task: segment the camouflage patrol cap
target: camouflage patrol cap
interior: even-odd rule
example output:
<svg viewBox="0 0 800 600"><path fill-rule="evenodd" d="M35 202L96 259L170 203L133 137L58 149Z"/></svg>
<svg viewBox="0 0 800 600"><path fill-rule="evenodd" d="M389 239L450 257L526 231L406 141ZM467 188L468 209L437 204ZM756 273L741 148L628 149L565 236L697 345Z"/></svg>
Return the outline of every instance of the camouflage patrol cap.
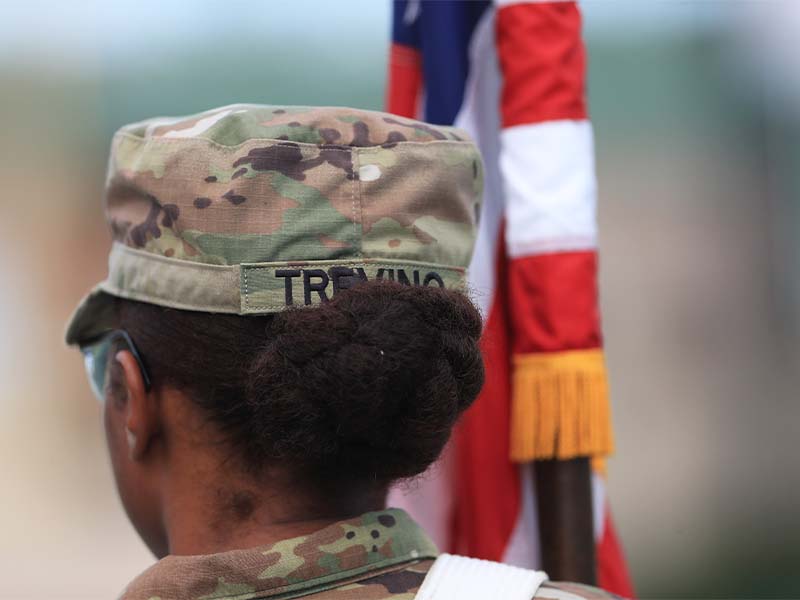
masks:
<svg viewBox="0 0 800 600"><path fill-rule="evenodd" d="M112 327L111 295L184 310L253 315L321 302L363 280L391 279L410 285L462 287L473 246L482 185L482 167L478 150L464 132L378 112L347 108L232 105L187 117L154 119L122 127L113 138L105 194L106 215L113 237L108 276L80 304L67 328L67 343L79 343Z"/></svg>

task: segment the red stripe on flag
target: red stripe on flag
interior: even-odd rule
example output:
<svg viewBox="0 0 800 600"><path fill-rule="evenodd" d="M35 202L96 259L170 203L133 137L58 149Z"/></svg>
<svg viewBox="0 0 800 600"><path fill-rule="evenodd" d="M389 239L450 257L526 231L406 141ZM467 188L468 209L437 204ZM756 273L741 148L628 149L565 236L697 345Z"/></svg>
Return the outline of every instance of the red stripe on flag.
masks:
<svg viewBox="0 0 800 600"><path fill-rule="evenodd" d="M504 80L501 105L503 127L554 120L578 120L587 118L585 95L585 51L581 36L581 16L575 2L515 3L501 8L497 12L496 29L497 51Z"/></svg>
<svg viewBox="0 0 800 600"><path fill-rule="evenodd" d="M481 341L482 352L486 368L486 382L480 396L465 414L456 430L455 509L452 552L489 560L501 561L520 513L520 486L518 468L507 458L510 439L510 360L504 283L507 279L505 243L501 232L498 241L496 283L490 310Z"/></svg>
<svg viewBox="0 0 800 600"><path fill-rule="evenodd" d="M509 309L513 332L512 353L517 354L598 348L602 345L596 286L597 259L594 250L534 255L512 259L508 267Z"/></svg>
<svg viewBox="0 0 800 600"><path fill-rule="evenodd" d="M390 49L386 104L388 112L411 118L416 118L418 100L422 84L422 60L420 51L413 47L392 42Z"/></svg>
<svg viewBox="0 0 800 600"><path fill-rule="evenodd" d="M598 584L603 589L626 598L634 598L635 593L627 567L622 547L618 540L614 527L610 509L605 510L605 520L602 539L596 545Z"/></svg>

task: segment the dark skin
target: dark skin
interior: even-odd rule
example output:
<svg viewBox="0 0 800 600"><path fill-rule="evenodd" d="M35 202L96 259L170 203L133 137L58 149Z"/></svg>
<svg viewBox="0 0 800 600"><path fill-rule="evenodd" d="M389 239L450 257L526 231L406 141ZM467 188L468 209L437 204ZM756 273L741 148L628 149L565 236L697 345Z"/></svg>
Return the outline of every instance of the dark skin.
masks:
<svg viewBox="0 0 800 600"><path fill-rule="evenodd" d="M130 520L145 543L159 559L169 554L189 555L218 553L234 549L254 547L314 532L336 521L383 508L387 489L375 490L337 503L321 502L312 494L291 485L290 473L277 466L266 467L257 479L233 463L225 443L183 391L167 387L156 387L147 392L137 362L129 351L119 351L114 358L119 366L114 377L114 394L107 394L104 412L105 429L111 461L120 497Z"/></svg>
<svg viewBox="0 0 800 600"><path fill-rule="evenodd" d="M572 581L592 585L596 585L596 566L593 521L590 460L584 456L569 460L557 460L537 461L535 465L540 537L542 550L543 568L553 580Z"/></svg>

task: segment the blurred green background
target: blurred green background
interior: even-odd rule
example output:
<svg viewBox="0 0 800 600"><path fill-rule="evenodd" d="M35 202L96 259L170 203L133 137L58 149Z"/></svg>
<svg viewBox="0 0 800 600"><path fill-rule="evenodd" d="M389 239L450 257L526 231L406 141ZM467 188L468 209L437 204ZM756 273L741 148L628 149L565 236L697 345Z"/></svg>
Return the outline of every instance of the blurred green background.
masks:
<svg viewBox="0 0 800 600"><path fill-rule="evenodd" d="M590 106L596 133L600 200L601 290L618 449L608 468L611 501L641 598L800 598L800 477L795 445L800 436L800 147L800 4L792 0L767 2L583 2L590 67ZM0 209L0 465L4 490L0 497L0 562L3 566L2 598L111 598L152 560L130 527L117 500L106 459L99 408L88 391L78 354L63 347L61 336L66 319L82 293L104 276L108 239L99 205L111 132L124 123L156 115L182 115L233 102L383 106L390 9L385 0L195 1L60 2L52 0L4 6L0 27Z"/></svg>

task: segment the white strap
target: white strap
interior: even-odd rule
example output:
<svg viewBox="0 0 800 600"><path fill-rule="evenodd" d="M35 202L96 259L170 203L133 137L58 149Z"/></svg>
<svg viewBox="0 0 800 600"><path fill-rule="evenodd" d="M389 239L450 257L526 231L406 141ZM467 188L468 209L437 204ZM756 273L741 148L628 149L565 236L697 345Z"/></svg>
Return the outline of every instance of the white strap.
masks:
<svg viewBox="0 0 800 600"><path fill-rule="evenodd" d="M490 561L446 554L440 555L433 564L414 600L484 600L491 599L514 600L531 600L543 582L548 579L547 574L542 571L529 570Z"/></svg>

